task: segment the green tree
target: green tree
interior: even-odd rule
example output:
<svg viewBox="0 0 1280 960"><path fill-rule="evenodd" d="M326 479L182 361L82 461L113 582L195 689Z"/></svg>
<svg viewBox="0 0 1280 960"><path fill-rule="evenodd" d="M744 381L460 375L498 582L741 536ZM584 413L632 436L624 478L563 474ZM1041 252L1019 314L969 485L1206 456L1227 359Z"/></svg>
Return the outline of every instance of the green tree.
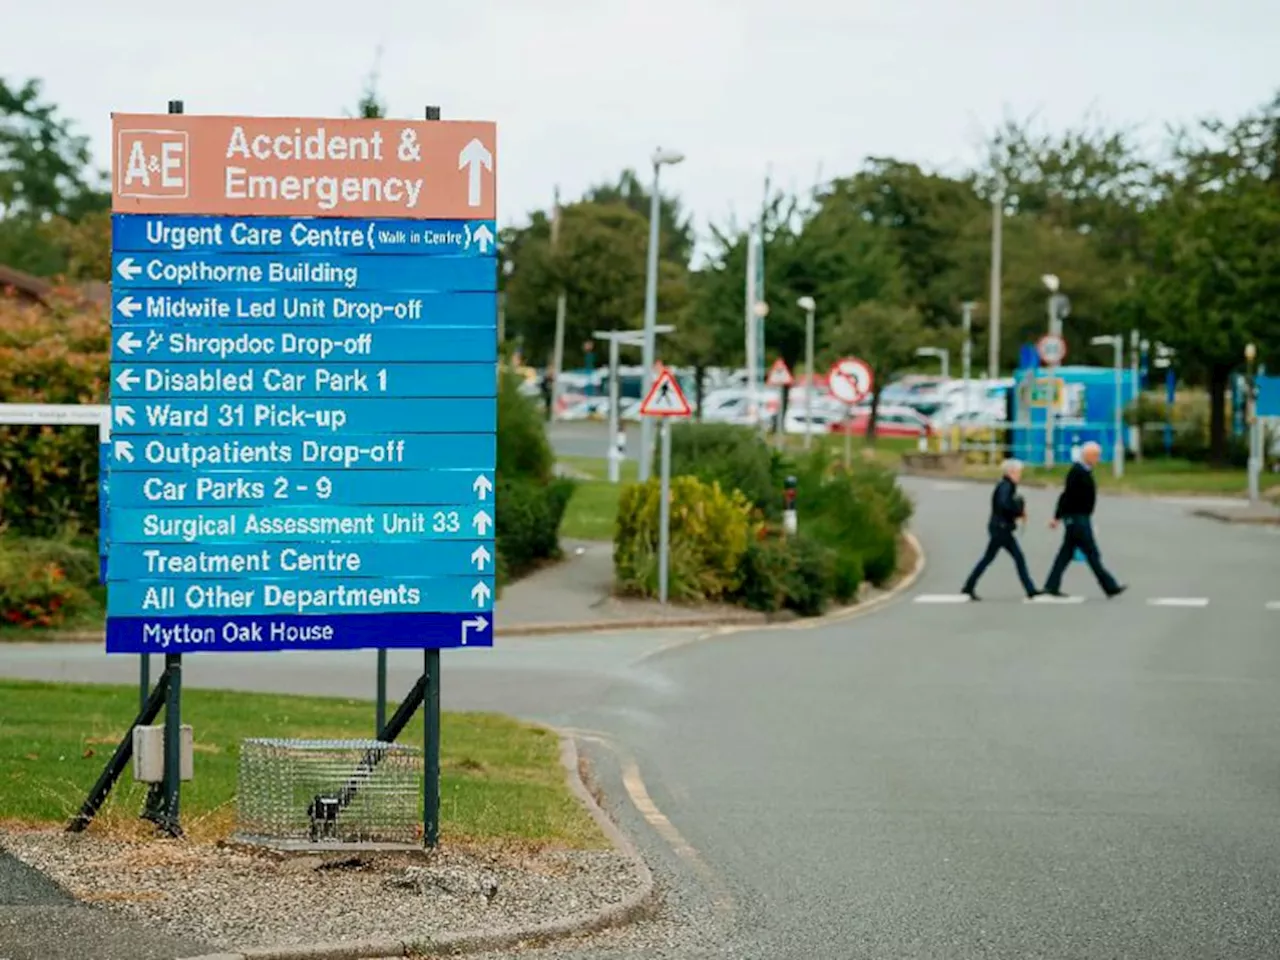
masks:
<svg viewBox="0 0 1280 960"><path fill-rule="evenodd" d="M659 258L686 267L692 256L695 240L692 219L684 210L679 199L664 193L659 198ZM605 205L621 204L642 217L647 226L651 212L652 194L650 189L641 183L634 170L628 169L623 171L616 182L600 184L587 190L583 198L584 202Z"/></svg>
<svg viewBox="0 0 1280 960"><path fill-rule="evenodd" d="M1210 453L1219 463L1227 459L1225 397L1231 372L1242 363L1244 345L1252 340L1274 364L1280 355L1280 208L1280 96L1232 126L1209 120L1179 134L1175 145L1176 167L1158 180L1159 200L1145 218L1150 271L1134 295L1153 322L1156 338L1177 349L1182 375L1203 379L1210 393Z"/></svg>
<svg viewBox="0 0 1280 960"><path fill-rule="evenodd" d="M55 106L43 100L40 81L30 80L17 87L0 78L0 262L44 277L63 272L67 264L62 250L45 232L45 223L58 216L74 223L91 212L107 210L110 202L104 174L92 169L88 138L73 131L71 123L60 116Z"/></svg>

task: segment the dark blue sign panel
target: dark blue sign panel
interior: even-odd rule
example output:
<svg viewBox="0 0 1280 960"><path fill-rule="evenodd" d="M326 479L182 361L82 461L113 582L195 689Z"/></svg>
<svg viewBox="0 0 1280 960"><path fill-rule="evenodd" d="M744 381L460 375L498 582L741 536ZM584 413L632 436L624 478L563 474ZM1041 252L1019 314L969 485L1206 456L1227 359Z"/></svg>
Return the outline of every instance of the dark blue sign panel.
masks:
<svg viewBox="0 0 1280 960"><path fill-rule="evenodd" d="M136 653L491 645L495 558L493 497L496 460L496 230L494 222L124 215L113 216L111 383L112 433L104 452L111 485L103 530L109 529L107 652Z"/></svg>

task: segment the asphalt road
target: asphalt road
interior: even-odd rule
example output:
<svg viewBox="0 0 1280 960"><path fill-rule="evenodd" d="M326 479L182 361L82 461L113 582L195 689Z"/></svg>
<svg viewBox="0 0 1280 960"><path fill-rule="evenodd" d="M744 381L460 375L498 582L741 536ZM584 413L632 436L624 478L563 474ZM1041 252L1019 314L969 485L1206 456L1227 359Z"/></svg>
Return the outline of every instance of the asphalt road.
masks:
<svg viewBox="0 0 1280 960"><path fill-rule="evenodd" d="M503 650L462 652L445 661L445 699L451 708L494 707L600 734L585 742L615 812L655 864L667 895L665 919L596 943L546 950L554 957L947 958L1275 958L1280 953L1280 611L1265 606L1280 599L1280 539L1268 530L1225 526L1189 516L1185 505L1104 498L1097 524L1105 560L1132 589L1120 600L1106 601L1081 565L1073 567L1064 586L1086 598L1079 604L1024 604L1008 560L997 560L980 587L982 604L922 603L955 592L980 548L987 490L967 484L909 480L929 563L913 595L866 617L805 630L752 630L687 644L689 633L508 642ZM192 683L368 695L370 675L338 654L302 670L295 657L256 657L252 672L211 656L187 673ZM18 661L6 651L0 672L107 679L100 654L51 648ZM1029 491L1033 525L1023 539L1036 579L1042 581L1057 541L1040 523L1052 505L1048 493ZM411 679L412 661L396 660L399 679Z"/></svg>

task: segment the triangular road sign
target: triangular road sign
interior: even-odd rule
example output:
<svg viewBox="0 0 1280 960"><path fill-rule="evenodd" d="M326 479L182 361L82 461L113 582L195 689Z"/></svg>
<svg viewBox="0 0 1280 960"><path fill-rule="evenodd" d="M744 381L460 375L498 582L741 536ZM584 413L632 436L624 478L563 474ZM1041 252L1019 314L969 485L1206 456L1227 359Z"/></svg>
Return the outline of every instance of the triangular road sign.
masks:
<svg viewBox="0 0 1280 960"><path fill-rule="evenodd" d="M793 383L793 377L784 359L779 356L770 369L766 379L766 385L770 387L790 387Z"/></svg>
<svg viewBox="0 0 1280 960"><path fill-rule="evenodd" d="M692 411L676 379L669 369L664 368L655 379L649 392L638 409L641 416L662 417L684 417L692 415Z"/></svg>

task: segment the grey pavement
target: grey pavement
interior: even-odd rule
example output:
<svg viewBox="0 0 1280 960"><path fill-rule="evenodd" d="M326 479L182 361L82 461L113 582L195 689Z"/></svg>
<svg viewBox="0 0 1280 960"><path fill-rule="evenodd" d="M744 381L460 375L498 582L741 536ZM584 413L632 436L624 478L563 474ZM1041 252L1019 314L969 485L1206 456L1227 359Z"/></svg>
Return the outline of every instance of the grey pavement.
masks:
<svg viewBox="0 0 1280 960"><path fill-rule="evenodd" d="M612 810L653 861L667 899L663 918L623 933L539 952L544 957L954 958L1275 958L1280 949L1280 614L1264 605L1280 598L1280 539L1268 528L1225 525L1191 515L1188 504L1103 497L1096 523L1105 561L1132 590L1119 600L1106 601L1081 564L1072 567L1064 587L1086 598L1077 605L1024 604L1009 561L998 559L979 588L985 603L932 606L911 602L921 595L954 593L981 549L988 491L979 486L909 478L928 565L912 596L868 616L804 629L751 628L695 643L696 631L511 639L493 650L446 651L444 697L449 708L499 709L600 734L619 752L586 743ZM209 655L190 665L191 684L331 693L371 689L372 654ZM103 679L131 677L133 665L84 647L1 652L0 674ZM1042 581L1058 541L1042 524L1052 508L1052 492L1030 490L1033 523L1023 538L1035 578ZM412 680L415 654L392 654L396 683ZM1150 606L1157 598L1207 597L1201 609ZM639 776L653 805L631 803Z"/></svg>

